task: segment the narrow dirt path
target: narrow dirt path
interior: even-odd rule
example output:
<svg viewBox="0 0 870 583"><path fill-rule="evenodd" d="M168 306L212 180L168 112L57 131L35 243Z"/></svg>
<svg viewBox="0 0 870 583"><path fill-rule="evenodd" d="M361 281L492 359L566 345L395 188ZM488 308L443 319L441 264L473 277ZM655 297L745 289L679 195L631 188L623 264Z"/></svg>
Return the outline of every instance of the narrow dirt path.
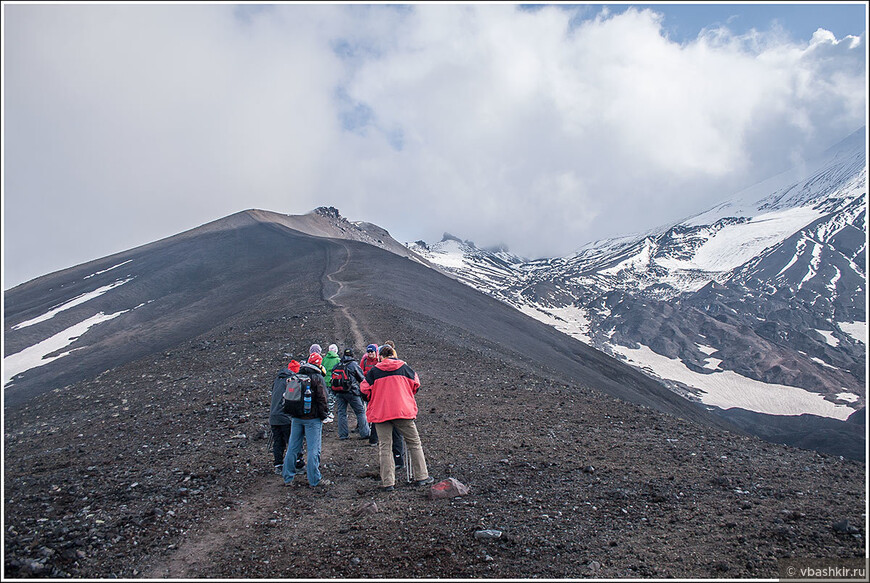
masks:
<svg viewBox="0 0 870 583"><path fill-rule="evenodd" d="M342 312L350 328L354 341L354 346L361 347L366 345L366 340L358 322L351 313L348 307L335 300L344 292L344 283L335 277L344 271L349 262L350 256L350 252L346 245L341 242L341 245L344 250L344 260L341 266L334 271L325 274L325 278L337 287L334 292L324 299ZM332 247L329 247L328 253L329 257L327 265L332 262Z"/></svg>
<svg viewBox="0 0 870 583"><path fill-rule="evenodd" d="M280 500L275 493L277 476L263 476L256 479L254 487L245 498L240 501L237 507L203 525L195 531L191 532L183 544L163 562L151 567L142 575L146 578L184 579L208 566L210 552L227 547L248 528L261 521L279 506Z"/></svg>
<svg viewBox="0 0 870 583"><path fill-rule="evenodd" d="M186 539L172 554L146 570L143 574L144 578L167 579L185 579L202 572L209 566L209 554L233 546L235 540L244 535L248 529L265 521L285 504L284 496L276 495L276 490L280 491L280 477L275 474L256 477L252 486L240 500L237 507L225 512L191 531ZM347 307L336 301L346 287L338 277L349 264L350 252L346 245L340 244L344 251L344 260L337 269L329 270L334 263L333 246L328 246L328 255L323 276L323 299L339 310L344 317L357 346L363 346L367 343L359 324ZM322 451L322 466L332 466L335 461L331 443L324 439ZM327 291L328 286L336 289Z"/></svg>

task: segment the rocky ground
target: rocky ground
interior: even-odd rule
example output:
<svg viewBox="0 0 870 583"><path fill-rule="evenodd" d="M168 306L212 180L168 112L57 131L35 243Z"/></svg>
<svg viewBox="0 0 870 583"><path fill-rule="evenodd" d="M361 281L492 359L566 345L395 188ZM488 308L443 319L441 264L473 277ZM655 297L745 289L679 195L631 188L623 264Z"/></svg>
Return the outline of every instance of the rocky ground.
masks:
<svg viewBox="0 0 870 583"><path fill-rule="evenodd" d="M273 472L267 422L271 382L278 371L315 341L322 345L352 337L338 310L326 306L296 316L226 326L165 352L103 373L100 377L42 395L4 417L4 561L6 578L665 578L777 578L781 558L862 558L866 551L866 477L864 464L703 427L616 399L560 377L554 363L532 363L441 324L372 306L378 318L353 322L371 341L396 340L399 354L421 377L418 424L430 471L437 481L452 477L471 489L466 496L433 501L424 489L404 485L389 494L378 490L376 449L359 440L338 441L335 424L325 425L322 471L334 484L325 488L287 487Z"/></svg>

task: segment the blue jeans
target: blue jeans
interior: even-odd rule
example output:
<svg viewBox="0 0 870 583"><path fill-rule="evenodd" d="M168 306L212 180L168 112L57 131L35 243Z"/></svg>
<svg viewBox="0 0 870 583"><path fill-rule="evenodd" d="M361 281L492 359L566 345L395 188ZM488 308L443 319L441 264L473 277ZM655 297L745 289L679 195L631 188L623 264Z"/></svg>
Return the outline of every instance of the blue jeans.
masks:
<svg viewBox="0 0 870 583"><path fill-rule="evenodd" d="M319 418L311 419L301 419L293 417L292 420L290 436L287 452L285 456L282 474L285 483L289 483L294 479L296 472L295 464L296 458L302 447L303 437L307 443L307 474L309 485L316 486L322 478L319 468L321 450L322 422Z"/></svg>
<svg viewBox="0 0 870 583"><path fill-rule="evenodd" d="M347 413L347 408L349 404L356 416L357 420L357 428L361 438L368 438L370 435L369 425L366 418L365 408L360 396L347 392L335 393L337 407L338 435L340 439L345 439L349 436Z"/></svg>

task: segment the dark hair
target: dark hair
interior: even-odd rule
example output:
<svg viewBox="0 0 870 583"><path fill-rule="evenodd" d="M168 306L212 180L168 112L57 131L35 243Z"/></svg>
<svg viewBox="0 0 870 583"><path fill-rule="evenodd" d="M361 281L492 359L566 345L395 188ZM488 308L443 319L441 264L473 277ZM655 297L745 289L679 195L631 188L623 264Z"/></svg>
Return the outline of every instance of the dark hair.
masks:
<svg viewBox="0 0 870 583"><path fill-rule="evenodd" d="M395 351L392 346L386 344L380 347L379 355L383 358L389 358L395 356Z"/></svg>

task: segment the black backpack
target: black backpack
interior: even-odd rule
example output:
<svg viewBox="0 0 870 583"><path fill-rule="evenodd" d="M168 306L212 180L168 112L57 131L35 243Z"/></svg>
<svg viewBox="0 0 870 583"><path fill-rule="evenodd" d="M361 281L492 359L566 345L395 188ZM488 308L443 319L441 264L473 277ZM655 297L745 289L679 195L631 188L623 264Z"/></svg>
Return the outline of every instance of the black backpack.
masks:
<svg viewBox="0 0 870 583"><path fill-rule="evenodd" d="M285 391L282 400L282 409L284 413L294 417L300 417L306 414L304 407L305 406L304 399L306 391L313 400L313 391L311 387L311 379L307 376L291 373L285 380ZM313 408L313 403L309 402L309 406Z"/></svg>
<svg viewBox="0 0 870 583"><path fill-rule="evenodd" d="M334 392L351 392L353 387L353 382L346 368L348 364L345 362L341 362L336 365L332 372L331 381L331 387Z"/></svg>

